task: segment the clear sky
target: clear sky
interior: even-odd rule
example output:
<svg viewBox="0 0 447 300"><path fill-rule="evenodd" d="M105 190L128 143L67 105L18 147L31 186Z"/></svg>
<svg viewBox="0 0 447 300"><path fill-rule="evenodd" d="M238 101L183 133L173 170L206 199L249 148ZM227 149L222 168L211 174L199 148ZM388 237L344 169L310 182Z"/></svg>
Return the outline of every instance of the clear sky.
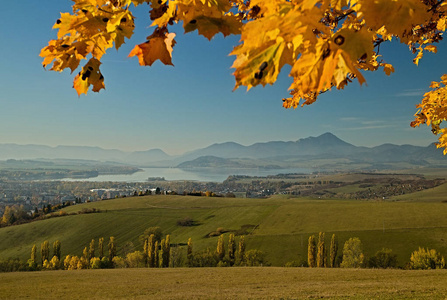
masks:
<svg viewBox="0 0 447 300"><path fill-rule="evenodd" d="M405 45L395 44L382 45L381 52L386 61L395 65L396 72L388 77L381 71L364 73L368 85L360 87L356 81L341 91L333 91L322 95L315 104L294 110L284 110L281 99L288 96L287 89L291 82L286 67L275 86L253 88L248 92L242 87L233 93L234 82L231 66L234 58L227 55L240 38L216 36L211 42L195 33L185 35L181 27L175 27L177 45L172 53L175 67L165 66L158 61L151 67L140 67L137 59L126 57L134 45L145 41L145 37L152 32L146 6L137 7L135 35L118 51L112 49L103 57L101 69L105 78L106 90L78 97L72 86L73 75L66 71L60 73L45 71L42 67L39 52L50 40L56 38L56 30L51 29L61 12L71 12L71 1L67 0L9 1L2 9L3 13L0 23L0 143L95 146L131 151L160 148L169 154L178 154L217 143L232 141L245 145L275 140L292 141L329 132L350 143L360 146L375 146L385 143L427 145L437 140L426 125L417 130L410 127L416 105L431 82L447 72L447 42L441 43L437 54L427 54L417 67L412 62L413 56Z"/></svg>

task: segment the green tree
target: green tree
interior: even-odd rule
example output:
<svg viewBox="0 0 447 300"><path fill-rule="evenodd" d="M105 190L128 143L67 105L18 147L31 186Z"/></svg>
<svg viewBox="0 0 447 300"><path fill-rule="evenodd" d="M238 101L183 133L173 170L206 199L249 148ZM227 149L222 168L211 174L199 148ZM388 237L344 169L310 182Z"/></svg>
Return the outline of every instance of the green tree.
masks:
<svg viewBox="0 0 447 300"><path fill-rule="evenodd" d="M112 235L109 240L108 247L109 257L109 261L112 262L114 257L115 257L117 253L116 252L115 238Z"/></svg>
<svg viewBox="0 0 447 300"><path fill-rule="evenodd" d="M53 244L53 258L54 256L57 257L59 260L60 262L61 258L61 244L59 240L56 240Z"/></svg>
<svg viewBox="0 0 447 300"><path fill-rule="evenodd" d="M343 259L341 265L341 267L346 268L359 268L363 266L364 262L364 256L362 246L362 244L359 238L355 237L354 237L345 242L343 249Z"/></svg>
<svg viewBox="0 0 447 300"><path fill-rule="evenodd" d="M308 244L308 264L310 268L312 268L316 267L316 244L315 237L316 236L312 235L309 237Z"/></svg>
<svg viewBox="0 0 447 300"><path fill-rule="evenodd" d="M439 254L435 249L430 249L420 248L411 254L410 261L410 269L445 269L446 265L444 257Z"/></svg>
<svg viewBox="0 0 447 300"><path fill-rule="evenodd" d="M189 267L192 267L193 265L193 258L194 260L193 253L193 246L192 239L190 238L188 239L187 248L187 262Z"/></svg>
<svg viewBox="0 0 447 300"><path fill-rule="evenodd" d="M317 267L321 268L326 266L326 250L324 238L325 234L322 232L319 233L319 238L317 252Z"/></svg>
<svg viewBox="0 0 447 300"><path fill-rule="evenodd" d="M89 261L93 258L95 257L95 241L96 240L92 239L89 246L88 255L88 259Z"/></svg>
<svg viewBox="0 0 447 300"><path fill-rule="evenodd" d="M99 259L102 259L104 256L104 239L102 236L100 239L99 237L98 244L98 253L99 251L98 255Z"/></svg>
<svg viewBox="0 0 447 300"><path fill-rule="evenodd" d="M235 262L235 255L236 247L235 238L233 233L232 232L229 236L228 249L229 262L230 266L233 266Z"/></svg>
<svg viewBox="0 0 447 300"><path fill-rule="evenodd" d="M330 267L332 268L336 267L336 259L338 251L338 240L335 234L333 234L331 239L330 252Z"/></svg>
<svg viewBox="0 0 447 300"><path fill-rule="evenodd" d="M160 242L162 238L163 234L163 233L160 227L150 227L146 229L143 234L139 236L139 239L142 244L144 244L144 241L150 237L153 233L154 237L155 241L156 241Z"/></svg>
<svg viewBox="0 0 447 300"><path fill-rule="evenodd" d="M369 259L369 267L376 268L384 268L382 269L391 268L396 268L397 266L397 255L393 254L391 249L383 248L381 250L376 252L374 256Z"/></svg>
<svg viewBox="0 0 447 300"><path fill-rule="evenodd" d="M223 261L225 257L225 247L224 240L224 236L223 234L219 236L217 246L217 254L219 261Z"/></svg>
<svg viewBox="0 0 447 300"><path fill-rule="evenodd" d="M44 241L41 245L41 257L42 267L46 260L49 261L49 243L48 241Z"/></svg>

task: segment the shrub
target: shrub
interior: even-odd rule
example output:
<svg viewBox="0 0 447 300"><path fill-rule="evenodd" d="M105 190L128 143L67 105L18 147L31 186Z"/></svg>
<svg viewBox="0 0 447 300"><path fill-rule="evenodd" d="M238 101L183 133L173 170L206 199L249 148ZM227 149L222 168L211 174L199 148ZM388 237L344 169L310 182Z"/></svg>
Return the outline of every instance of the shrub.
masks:
<svg viewBox="0 0 447 300"><path fill-rule="evenodd" d="M93 257L90 261L90 265L91 269L100 269L101 267L101 259L100 259L97 257Z"/></svg>
<svg viewBox="0 0 447 300"><path fill-rule="evenodd" d="M114 256L116 257L113 257L112 262L114 267L117 268L125 268L126 266L125 260L122 258L118 256Z"/></svg>
<svg viewBox="0 0 447 300"><path fill-rule="evenodd" d="M265 256L263 252L259 250L251 249L253 250L248 250L245 254L245 262L247 266L261 266L265 264L264 257Z"/></svg>
<svg viewBox="0 0 447 300"><path fill-rule="evenodd" d="M177 224L178 226L187 227L195 226L196 224L196 223L193 219L189 217L186 217L182 219L177 221Z"/></svg>
<svg viewBox="0 0 447 300"><path fill-rule="evenodd" d="M216 252L211 252L209 248L205 251L203 251L195 253L193 257L193 266L196 267L216 267L219 261Z"/></svg>
<svg viewBox="0 0 447 300"><path fill-rule="evenodd" d="M50 260L49 265L49 269L54 270L60 269L61 263L58 257L56 256L52 256L54 257Z"/></svg>
<svg viewBox="0 0 447 300"><path fill-rule="evenodd" d="M396 268L397 266L397 255L393 254L391 249L384 248L381 250L376 252L375 256L371 257L369 260L369 267L376 268L384 268L382 269L391 268Z"/></svg>
<svg viewBox="0 0 447 300"><path fill-rule="evenodd" d="M78 266L79 258L76 256L72 256L70 260L69 267L68 265L68 270L76 270Z"/></svg>
<svg viewBox="0 0 447 300"><path fill-rule="evenodd" d="M443 269L446 267L445 260L435 249L430 249L419 248L419 250L413 252L410 259L410 269Z"/></svg>
<svg viewBox="0 0 447 300"><path fill-rule="evenodd" d="M308 267L308 262L306 260L303 260L299 261L292 261L288 262L283 266L286 267Z"/></svg>
<svg viewBox="0 0 447 300"><path fill-rule="evenodd" d="M127 267L132 268L140 268L145 266L145 258L143 252L139 251L134 251L136 252L129 253L127 254L126 259L126 263Z"/></svg>

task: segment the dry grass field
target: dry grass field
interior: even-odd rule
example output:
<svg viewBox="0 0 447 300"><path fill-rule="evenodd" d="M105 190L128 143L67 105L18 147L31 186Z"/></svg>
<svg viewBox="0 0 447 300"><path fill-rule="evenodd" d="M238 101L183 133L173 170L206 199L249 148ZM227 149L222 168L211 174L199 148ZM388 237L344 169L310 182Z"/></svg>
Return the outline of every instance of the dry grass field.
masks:
<svg viewBox="0 0 447 300"><path fill-rule="evenodd" d="M11 273L0 274L0 299L310 299L314 298L341 299L444 299L447 294L447 270L414 271L400 270L354 269L322 269L263 267L253 268L246 267L242 268L190 268L168 269L129 269L58 271Z"/></svg>

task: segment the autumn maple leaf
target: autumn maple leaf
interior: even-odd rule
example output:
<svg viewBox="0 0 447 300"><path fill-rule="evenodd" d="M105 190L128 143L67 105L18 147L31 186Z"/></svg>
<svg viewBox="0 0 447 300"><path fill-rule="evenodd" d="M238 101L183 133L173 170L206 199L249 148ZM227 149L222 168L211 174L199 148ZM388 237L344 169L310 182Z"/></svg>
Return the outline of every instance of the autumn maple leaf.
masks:
<svg viewBox="0 0 447 300"><path fill-rule="evenodd" d="M173 46L177 43L174 39L176 33L168 33L166 28L157 28L152 35L151 35L146 38L149 40L144 43L135 46L133 50L129 53L129 57L137 56L139 60L139 64L143 66L150 66L157 60L159 60L166 65L172 65L172 56Z"/></svg>

